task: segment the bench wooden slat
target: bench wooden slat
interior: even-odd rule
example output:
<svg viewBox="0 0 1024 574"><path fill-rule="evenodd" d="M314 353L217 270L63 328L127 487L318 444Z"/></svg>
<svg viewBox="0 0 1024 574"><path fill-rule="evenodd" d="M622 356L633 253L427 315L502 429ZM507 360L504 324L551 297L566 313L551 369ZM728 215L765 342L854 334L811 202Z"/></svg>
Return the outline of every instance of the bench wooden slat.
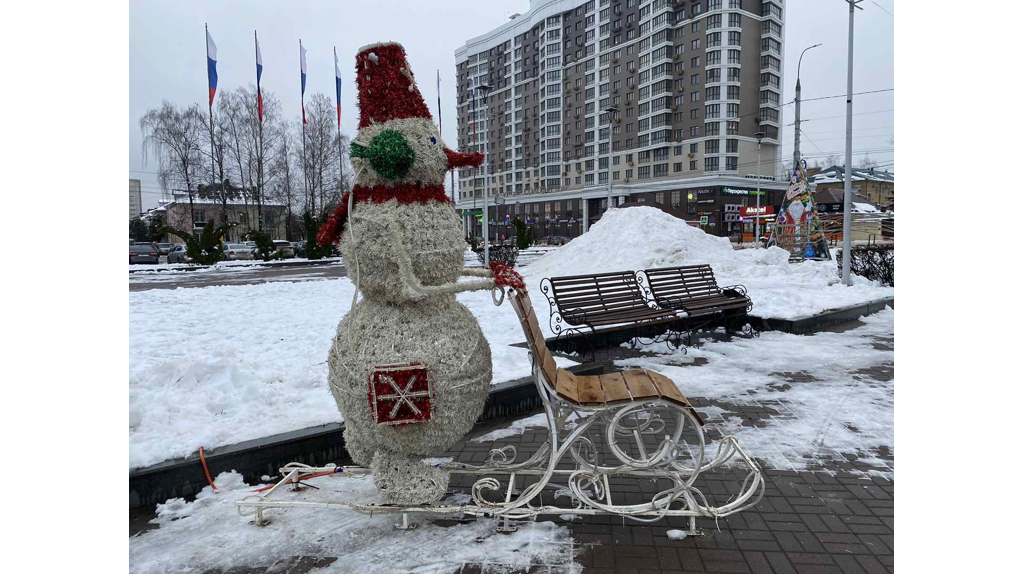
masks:
<svg viewBox="0 0 1024 574"><path fill-rule="evenodd" d="M648 376L641 370L629 370L622 373L634 401L646 398L657 398L661 396L656 387Z"/></svg>
<svg viewBox="0 0 1024 574"><path fill-rule="evenodd" d="M556 380L557 366L552 355L547 349L543 339L542 338L537 346L543 346L543 350L540 350L538 360L544 375L552 385Z"/></svg>
<svg viewBox="0 0 1024 574"><path fill-rule="evenodd" d="M578 402L585 404L605 404L605 396L598 376L577 376L578 390Z"/></svg>
<svg viewBox="0 0 1024 574"><path fill-rule="evenodd" d="M600 381L603 389L606 402L628 401L632 399L628 388L622 373L609 373L600 375Z"/></svg>
<svg viewBox="0 0 1024 574"><path fill-rule="evenodd" d="M564 369L557 369L557 383L555 388L557 394L573 402L579 403L578 390L578 381L576 376L572 373Z"/></svg>

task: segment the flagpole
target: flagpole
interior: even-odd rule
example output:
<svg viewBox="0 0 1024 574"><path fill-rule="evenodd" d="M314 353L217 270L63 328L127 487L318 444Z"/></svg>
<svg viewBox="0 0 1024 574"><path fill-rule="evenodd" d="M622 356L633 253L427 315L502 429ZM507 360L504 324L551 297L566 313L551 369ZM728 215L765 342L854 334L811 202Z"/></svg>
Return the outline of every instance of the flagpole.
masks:
<svg viewBox="0 0 1024 574"><path fill-rule="evenodd" d="M438 120L439 136L443 136L442 127L442 110L441 106L440 83L441 81L439 69L437 71L437 86L438 108ZM456 196L455 198L454 170L451 171L451 202L454 207Z"/></svg>
<svg viewBox="0 0 1024 574"><path fill-rule="evenodd" d="M336 77L336 82L339 82L337 97L338 111L338 120L337 124L338 142L339 164L339 202L342 201L344 182L343 155L342 134L340 127L341 115L340 77ZM336 47L333 47L336 69L336 75L339 71L337 68L337 58Z"/></svg>
<svg viewBox="0 0 1024 574"><path fill-rule="evenodd" d="M302 128L302 163L304 192L309 199L309 207L311 216L316 217L315 202L315 198L308 190L308 184L307 169L305 153L305 123L304 118L301 124ZM301 80L301 56L302 48L301 39L299 39L300 55L300 82ZM306 237L307 241L314 241L317 239ZM300 98L300 103L302 100L303 94ZM304 101L302 105L304 106Z"/></svg>
<svg viewBox="0 0 1024 574"><path fill-rule="evenodd" d="M214 127L212 115L212 98L208 98L209 123L210 131L211 155L211 193L215 187L216 167L214 145ZM209 43L208 24L204 23L204 43L206 48L207 64L209 67ZM226 206L226 196L223 189L221 190L222 200L222 222L227 222L228 216ZM209 82L209 71L208 74L208 92L212 87Z"/></svg>
<svg viewBox="0 0 1024 574"><path fill-rule="evenodd" d="M262 220L263 189L264 185L263 176L263 169L264 155L262 125L263 121L262 114L261 96L259 66L259 52L257 32L258 31L254 30L254 42L257 59L257 98L258 132L257 162L258 174L257 212L258 222L258 229L262 231L263 218Z"/></svg>

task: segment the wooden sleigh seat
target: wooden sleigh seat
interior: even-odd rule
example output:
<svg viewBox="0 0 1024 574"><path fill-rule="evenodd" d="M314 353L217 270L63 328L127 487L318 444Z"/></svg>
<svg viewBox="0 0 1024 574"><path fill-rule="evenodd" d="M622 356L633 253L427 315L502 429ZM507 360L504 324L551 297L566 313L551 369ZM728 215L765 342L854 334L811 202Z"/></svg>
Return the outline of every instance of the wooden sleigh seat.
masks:
<svg viewBox="0 0 1024 574"><path fill-rule="evenodd" d="M514 290L510 295L511 303L518 316L526 336L528 346L540 368L540 374L547 387L562 400L570 404L593 409L612 408L635 402L649 401L659 399L674 403L687 409L699 423L703 424L693 407L671 379L654 371L637 369L598 375L580 376L557 366L547 346L529 295Z"/></svg>

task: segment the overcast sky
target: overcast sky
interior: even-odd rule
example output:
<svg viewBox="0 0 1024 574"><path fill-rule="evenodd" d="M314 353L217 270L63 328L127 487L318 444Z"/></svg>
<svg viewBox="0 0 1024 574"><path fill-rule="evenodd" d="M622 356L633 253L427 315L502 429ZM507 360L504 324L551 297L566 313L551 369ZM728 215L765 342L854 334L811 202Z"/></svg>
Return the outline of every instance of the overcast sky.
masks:
<svg viewBox="0 0 1024 574"><path fill-rule="evenodd" d="M440 69L444 141L455 147L454 51L466 40L501 25L511 13L528 11L528 0L361 1L347 0L343 2L197 1L158 2L132 0L129 8L129 177L142 179L144 208L156 207L160 192L154 160L143 165L138 118L165 99L180 105L207 102L206 54L203 27L206 22L218 47L218 91L255 82L253 30L259 33L264 68L261 86L279 97L286 115L297 119L300 113L299 38L307 50L307 96L320 91L334 100L333 47L337 48L343 83L343 132L354 136L358 117L354 85L354 56L359 46L378 41L396 40L405 46L417 83L436 119L437 95L434 87L436 70ZM843 156L845 130L845 99L839 98L811 101L807 99L846 93L848 5L842 0L787 0L786 5L784 102L793 100L797 59L803 48L821 42L825 45L808 52L801 69L803 130L801 150L805 156L833 151ZM894 88L894 19L893 0L866 0L856 14L854 92ZM888 139L894 134L893 91L854 97L854 162L858 163L865 150L891 149ZM788 125L783 132L783 155L792 155L793 127ZM893 151L874 151L870 156L881 164L893 163ZM783 111L785 124L793 123L793 105Z"/></svg>

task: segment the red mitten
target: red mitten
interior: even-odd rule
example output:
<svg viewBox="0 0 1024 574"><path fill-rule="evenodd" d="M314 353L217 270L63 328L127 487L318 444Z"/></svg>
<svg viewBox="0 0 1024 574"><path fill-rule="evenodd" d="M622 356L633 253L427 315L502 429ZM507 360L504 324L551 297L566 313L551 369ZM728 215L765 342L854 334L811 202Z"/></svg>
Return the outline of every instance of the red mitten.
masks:
<svg viewBox="0 0 1024 574"><path fill-rule="evenodd" d="M497 286L511 288L526 294L527 290L522 276L511 268L499 262L491 261L489 265L492 272L492 276Z"/></svg>

